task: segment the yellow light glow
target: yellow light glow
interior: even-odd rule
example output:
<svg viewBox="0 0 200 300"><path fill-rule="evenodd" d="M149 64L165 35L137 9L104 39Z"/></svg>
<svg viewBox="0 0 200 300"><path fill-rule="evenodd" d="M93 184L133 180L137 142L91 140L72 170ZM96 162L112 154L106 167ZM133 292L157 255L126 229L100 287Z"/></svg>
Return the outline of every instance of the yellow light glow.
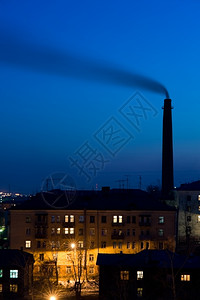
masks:
<svg viewBox="0 0 200 300"><path fill-rule="evenodd" d="M74 249L75 247L75 243L71 243L71 248Z"/></svg>
<svg viewBox="0 0 200 300"><path fill-rule="evenodd" d="M54 296L50 296L50 299L48 300L56 300L56 297Z"/></svg>

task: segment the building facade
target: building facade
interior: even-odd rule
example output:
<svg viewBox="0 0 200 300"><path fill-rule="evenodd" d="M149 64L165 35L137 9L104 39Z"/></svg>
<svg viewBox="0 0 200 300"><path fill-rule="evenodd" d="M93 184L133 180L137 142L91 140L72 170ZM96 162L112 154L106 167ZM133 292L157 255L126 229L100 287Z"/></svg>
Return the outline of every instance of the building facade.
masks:
<svg viewBox="0 0 200 300"><path fill-rule="evenodd" d="M170 207L152 202L147 193L137 190L128 191L110 190L105 196L103 192L80 192L75 201L69 207L62 209L56 209L48 206L38 198L32 199L30 202L10 211L10 247L13 249L24 249L34 255L35 263L34 274L35 278L41 277L43 273L52 276L62 283L76 281L80 281L80 274L87 279L94 279L98 274L98 269L96 262L98 253L122 253L133 254L145 249L166 249L175 250L176 232L176 211Z"/></svg>

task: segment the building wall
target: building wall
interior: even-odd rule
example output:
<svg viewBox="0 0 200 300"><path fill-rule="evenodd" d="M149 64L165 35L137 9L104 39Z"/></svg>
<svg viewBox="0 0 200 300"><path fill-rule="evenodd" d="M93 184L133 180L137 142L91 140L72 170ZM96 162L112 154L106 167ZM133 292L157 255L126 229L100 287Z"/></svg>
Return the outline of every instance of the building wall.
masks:
<svg viewBox="0 0 200 300"><path fill-rule="evenodd" d="M175 231L176 212L174 211L107 211L103 210L99 211L73 210L48 210L44 211L22 210L14 210L10 212L10 245L11 249L23 249L34 254L35 262L35 266L34 271L35 277L40 276L45 260L53 268L57 262L60 281L74 280L74 267L81 263L86 276L93 278L98 274L98 268L96 265L96 261L98 253L120 253L121 250L124 253L136 253L148 247L151 249L163 249L168 248L173 251L175 250L176 230ZM74 248L71 247L74 243Z"/></svg>

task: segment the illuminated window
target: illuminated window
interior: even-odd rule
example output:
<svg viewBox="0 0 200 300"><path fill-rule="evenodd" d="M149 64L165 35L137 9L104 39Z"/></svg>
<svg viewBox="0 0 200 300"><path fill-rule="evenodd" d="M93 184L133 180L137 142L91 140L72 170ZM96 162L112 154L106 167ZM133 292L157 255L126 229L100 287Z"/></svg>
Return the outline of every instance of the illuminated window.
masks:
<svg viewBox="0 0 200 300"><path fill-rule="evenodd" d="M73 235L74 233L74 228L72 228L74 227L70 228L70 234Z"/></svg>
<svg viewBox="0 0 200 300"><path fill-rule="evenodd" d="M142 280L143 278L143 271L137 271L137 280Z"/></svg>
<svg viewBox="0 0 200 300"><path fill-rule="evenodd" d="M70 215L70 222L73 223L74 223L74 215Z"/></svg>
<svg viewBox="0 0 200 300"><path fill-rule="evenodd" d="M60 234L61 230L60 228L57 228L57 234Z"/></svg>
<svg viewBox="0 0 200 300"><path fill-rule="evenodd" d="M120 279L123 280L129 280L129 271L120 271Z"/></svg>
<svg viewBox="0 0 200 300"><path fill-rule="evenodd" d="M137 288L137 297L142 297L143 295L143 288Z"/></svg>
<svg viewBox="0 0 200 300"><path fill-rule="evenodd" d="M4 292L3 291L3 286L4 285L0 284L0 293Z"/></svg>
<svg viewBox="0 0 200 300"><path fill-rule="evenodd" d="M190 275L188 274L181 274L181 281L190 281Z"/></svg>
<svg viewBox="0 0 200 300"><path fill-rule="evenodd" d="M51 228L51 234L54 235L55 233L55 228L53 228L55 227Z"/></svg>
<svg viewBox="0 0 200 300"><path fill-rule="evenodd" d="M69 234L69 228L64 228L64 232L65 234Z"/></svg>
<svg viewBox="0 0 200 300"><path fill-rule="evenodd" d="M122 216L119 216L119 223L122 223L123 219Z"/></svg>
<svg viewBox="0 0 200 300"><path fill-rule="evenodd" d="M95 228L90 228L89 231L91 236L94 236L95 234Z"/></svg>
<svg viewBox="0 0 200 300"><path fill-rule="evenodd" d="M78 241L78 246L79 248L83 248L83 244L84 246L83 241Z"/></svg>
<svg viewBox="0 0 200 300"><path fill-rule="evenodd" d="M116 217L118 216L113 216L113 223L117 223L118 218Z"/></svg>
<svg viewBox="0 0 200 300"><path fill-rule="evenodd" d="M69 274L71 273L71 266L67 266L66 269L66 273Z"/></svg>
<svg viewBox="0 0 200 300"><path fill-rule="evenodd" d="M94 261L94 254L89 254L89 261L92 261L90 262Z"/></svg>
<svg viewBox="0 0 200 300"><path fill-rule="evenodd" d="M31 248L31 241L25 241L25 248Z"/></svg>
<svg viewBox="0 0 200 300"><path fill-rule="evenodd" d="M159 224L163 224L164 222L164 216L159 216L158 218L158 222Z"/></svg>
<svg viewBox="0 0 200 300"><path fill-rule="evenodd" d="M159 229L158 231L158 235L161 237L165 236L164 235L164 230L163 229Z"/></svg>
<svg viewBox="0 0 200 300"><path fill-rule="evenodd" d="M16 284L10 284L10 292L17 293L18 289L18 285Z"/></svg>
<svg viewBox="0 0 200 300"><path fill-rule="evenodd" d="M198 201L200 201L200 195L198 195Z"/></svg>
<svg viewBox="0 0 200 300"><path fill-rule="evenodd" d="M70 222L69 221L69 216L67 215L66 214L64 218L66 223Z"/></svg>
<svg viewBox="0 0 200 300"><path fill-rule="evenodd" d="M3 276L3 269L0 269L0 278L4 277Z"/></svg>
<svg viewBox="0 0 200 300"><path fill-rule="evenodd" d="M200 215L198 215L197 217L197 221L199 224L200 220Z"/></svg>
<svg viewBox="0 0 200 300"><path fill-rule="evenodd" d="M198 206L198 210L200 211L200 206Z"/></svg>
<svg viewBox="0 0 200 300"><path fill-rule="evenodd" d="M10 278L18 278L18 270L10 270Z"/></svg>
<svg viewBox="0 0 200 300"><path fill-rule="evenodd" d="M94 267L92 266L90 267L89 268L89 274L94 274Z"/></svg>

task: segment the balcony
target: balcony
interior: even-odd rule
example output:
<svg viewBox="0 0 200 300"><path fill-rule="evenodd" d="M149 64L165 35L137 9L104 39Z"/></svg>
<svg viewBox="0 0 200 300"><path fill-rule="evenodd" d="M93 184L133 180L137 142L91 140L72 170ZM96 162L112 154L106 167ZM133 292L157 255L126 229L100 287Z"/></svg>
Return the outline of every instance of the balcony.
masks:
<svg viewBox="0 0 200 300"><path fill-rule="evenodd" d="M114 233L111 235L111 239L117 239L115 240L124 239L125 238L125 234L123 233Z"/></svg>
<svg viewBox="0 0 200 300"><path fill-rule="evenodd" d="M148 227L146 226L151 226L151 222L149 221L140 221L139 224L141 226L143 226Z"/></svg>

